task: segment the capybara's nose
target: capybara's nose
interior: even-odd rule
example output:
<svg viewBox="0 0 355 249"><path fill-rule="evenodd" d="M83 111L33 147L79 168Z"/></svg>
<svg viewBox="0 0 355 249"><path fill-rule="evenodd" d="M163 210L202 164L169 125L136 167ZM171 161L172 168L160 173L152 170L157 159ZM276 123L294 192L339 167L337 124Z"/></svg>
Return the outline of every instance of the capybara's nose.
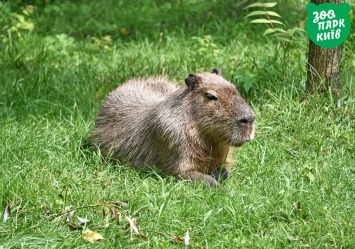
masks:
<svg viewBox="0 0 355 249"><path fill-rule="evenodd" d="M255 117L254 115L249 115L251 116L243 117L243 118L238 120L238 123L242 126L252 125L254 123Z"/></svg>

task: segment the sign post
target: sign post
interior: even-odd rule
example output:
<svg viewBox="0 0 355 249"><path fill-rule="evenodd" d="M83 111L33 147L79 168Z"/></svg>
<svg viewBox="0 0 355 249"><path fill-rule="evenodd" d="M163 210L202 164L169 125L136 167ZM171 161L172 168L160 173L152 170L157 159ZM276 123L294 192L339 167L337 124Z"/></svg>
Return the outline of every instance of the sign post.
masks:
<svg viewBox="0 0 355 249"><path fill-rule="evenodd" d="M350 19L348 14L350 10L350 5L346 3L343 3L339 5L332 3L326 3L317 5L313 3L309 3L306 7L308 13L308 17L306 23L306 30L310 39L317 45L324 48L333 48L342 44L347 38L350 32Z"/></svg>

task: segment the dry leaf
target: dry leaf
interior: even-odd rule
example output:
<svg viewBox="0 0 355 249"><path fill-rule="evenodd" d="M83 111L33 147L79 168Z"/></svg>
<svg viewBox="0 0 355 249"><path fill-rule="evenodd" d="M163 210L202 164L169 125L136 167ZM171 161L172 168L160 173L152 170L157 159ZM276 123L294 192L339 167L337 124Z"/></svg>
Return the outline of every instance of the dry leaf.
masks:
<svg viewBox="0 0 355 249"><path fill-rule="evenodd" d="M85 218L82 218L78 216L77 217L77 218L82 225L87 225L85 224L91 221Z"/></svg>
<svg viewBox="0 0 355 249"><path fill-rule="evenodd" d="M107 211L109 211L109 208L104 207L102 210L102 214L104 218L107 214Z"/></svg>
<svg viewBox="0 0 355 249"><path fill-rule="evenodd" d="M134 218L133 219L129 217L126 217L127 221L128 220L131 232L132 232L132 230L137 234L139 234L139 232L135 224L135 222L136 222Z"/></svg>
<svg viewBox="0 0 355 249"><path fill-rule="evenodd" d="M184 238L184 242L185 248L187 248L189 244L190 238L188 229L187 231Z"/></svg>
<svg viewBox="0 0 355 249"><path fill-rule="evenodd" d="M114 217L115 220L118 224L119 220L119 212L117 212L116 208L112 207L110 207L110 209L112 217Z"/></svg>
<svg viewBox="0 0 355 249"><path fill-rule="evenodd" d="M83 225L79 222L69 222L71 223L67 223L71 229L75 230L78 229L82 229L83 227Z"/></svg>
<svg viewBox="0 0 355 249"><path fill-rule="evenodd" d="M6 207L4 213L3 218L4 224L8 219L10 215L12 205L13 207L13 202L10 202Z"/></svg>
<svg viewBox="0 0 355 249"><path fill-rule="evenodd" d="M87 228L83 233L82 236L83 239L91 243L94 243L98 241L99 240L105 239L97 232L94 232L91 230Z"/></svg>
<svg viewBox="0 0 355 249"><path fill-rule="evenodd" d="M51 209L46 207L46 205L44 205L43 212L43 213L45 217L49 217L51 213Z"/></svg>
<svg viewBox="0 0 355 249"><path fill-rule="evenodd" d="M71 210L73 211L68 211L68 216L67 214L66 222L70 222L70 221L73 216L75 212L75 210Z"/></svg>
<svg viewBox="0 0 355 249"><path fill-rule="evenodd" d="M120 201L115 201L117 202L112 203L112 205L126 207L130 206L129 205L128 203Z"/></svg>
<svg viewBox="0 0 355 249"><path fill-rule="evenodd" d="M296 206L298 210L299 210L303 209L301 207L301 203L299 202L297 202Z"/></svg>

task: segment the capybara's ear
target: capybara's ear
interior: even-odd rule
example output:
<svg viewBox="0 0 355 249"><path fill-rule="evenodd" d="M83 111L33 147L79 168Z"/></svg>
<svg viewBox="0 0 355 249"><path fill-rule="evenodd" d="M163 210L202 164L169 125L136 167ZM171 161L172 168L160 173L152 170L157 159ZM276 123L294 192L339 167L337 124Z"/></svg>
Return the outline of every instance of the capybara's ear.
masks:
<svg viewBox="0 0 355 249"><path fill-rule="evenodd" d="M215 67L212 71L213 74L220 75L222 74L220 69L216 68Z"/></svg>
<svg viewBox="0 0 355 249"><path fill-rule="evenodd" d="M185 80L185 82L188 87L188 88L192 90L197 88L199 86L200 78L200 77L194 74L189 74L189 75Z"/></svg>

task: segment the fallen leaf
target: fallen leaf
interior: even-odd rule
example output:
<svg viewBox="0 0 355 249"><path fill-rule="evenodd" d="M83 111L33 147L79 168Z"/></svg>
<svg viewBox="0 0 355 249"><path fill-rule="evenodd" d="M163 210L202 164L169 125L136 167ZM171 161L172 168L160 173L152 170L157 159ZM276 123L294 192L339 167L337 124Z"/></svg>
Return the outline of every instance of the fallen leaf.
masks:
<svg viewBox="0 0 355 249"><path fill-rule="evenodd" d="M128 220L131 232L132 230L137 234L139 234L139 232L135 224L135 222L136 222L134 218L133 219L129 217L126 217L127 221Z"/></svg>
<svg viewBox="0 0 355 249"><path fill-rule="evenodd" d="M77 218L82 225L87 225L85 224L91 221L85 218L82 218L78 216L77 217Z"/></svg>
<svg viewBox="0 0 355 249"><path fill-rule="evenodd" d="M187 231L184 238L184 242L185 248L187 248L189 244L190 238L188 229Z"/></svg>
<svg viewBox="0 0 355 249"><path fill-rule="evenodd" d="M119 212L117 212L116 208L112 207L110 207L110 209L112 217L114 217L115 220L118 224L119 220Z"/></svg>
<svg viewBox="0 0 355 249"><path fill-rule="evenodd" d="M299 202L298 201L296 205L298 210L299 210L303 209L301 207L301 203Z"/></svg>
<svg viewBox="0 0 355 249"><path fill-rule="evenodd" d="M8 220L8 219L10 215L12 205L13 207L13 202L11 202L6 206L3 217L4 223Z"/></svg>
<svg viewBox="0 0 355 249"><path fill-rule="evenodd" d="M66 222L70 222L70 221L73 216L75 212L75 210L71 210L73 211L68 211L68 216L67 214Z"/></svg>
<svg viewBox="0 0 355 249"><path fill-rule="evenodd" d="M115 201L117 202L112 203L112 205L126 207L130 206L129 205L128 203L120 201Z"/></svg>
<svg viewBox="0 0 355 249"><path fill-rule="evenodd" d="M46 205L44 205L43 212L43 213L45 217L49 217L51 213L51 209L46 207Z"/></svg>
<svg viewBox="0 0 355 249"><path fill-rule="evenodd" d="M66 224L68 224L70 228L74 230L78 229L82 229L83 227L83 225L79 222L69 222Z"/></svg>
<svg viewBox="0 0 355 249"><path fill-rule="evenodd" d="M107 214L107 211L109 211L109 208L104 207L102 210L102 214L104 218Z"/></svg>
<svg viewBox="0 0 355 249"><path fill-rule="evenodd" d="M172 240L177 244L178 244L182 241L181 240L178 236L174 235L172 235Z"/></svg>
<svg viewBox="0 0 355 249"><path fill-rule="evenodd" d="M97 232L94 232L91 230L87 228L83 233L82 236L83 239L91 243L94 243L98 241L99 240L105 239Z"/></svg>

